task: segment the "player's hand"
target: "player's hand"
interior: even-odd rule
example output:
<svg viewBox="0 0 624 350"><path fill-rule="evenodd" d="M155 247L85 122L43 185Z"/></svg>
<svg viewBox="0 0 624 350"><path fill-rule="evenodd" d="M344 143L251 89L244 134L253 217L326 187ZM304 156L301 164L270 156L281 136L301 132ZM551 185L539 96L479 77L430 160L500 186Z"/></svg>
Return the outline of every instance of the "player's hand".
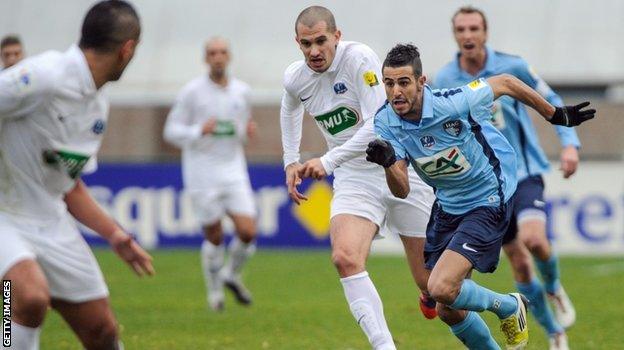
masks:
<svg viewBox="0 0 624 350"><path fill-rule="evenodd" d="M288 189L288 193L290 197L295 203L299 205L301 200L305 200L309 199L298 191L297 186L301 184L302 180L299 175L299 171L302 167L301 163L296 162L288 165L285 169L286 173L286 182Z"/></svg>
<svg viewBox="0 0 624 350"><path fill-rule="evenodd" d="M574 146L570 145L562 149L561 154L560 160L561 164L560 165L560 169L563 173L563 177L567 179L575 173L577 169L579 161L578 149Z"/></svg>
<svg viewBox="0 0 624 350"><path fill-rule="evenodd" d="M131 267L138 276L149 275L154 275L155 271L152 264L152 257L144 250L139 245L130 235L118 229L109 240L109 242L117 255Z"/></svg>
<svg viewBox="0 0 624 350"><path fill-rule="evenodd" d="M590 119L594 118L596 111L595 109L589 109L581 110L586 107L589 106L590 102L583 102L583 103L573 106L556 107L555 112L549 121L555 125L560 125L568 127L576 126Z"/></svg>
<svg viewBox="0 0 624 350"><path fill-rule="evenodd" d="M246 134L248 139L251 139L255 137L257 133L257 124L255 121L251 120L249 120L247 124L246 130Z"/></svg>
<svg viewBox="0 0 624 350"><path fill-rule="evenodd" d="M320 180L326 176L328 176L321 162L320 158L314 158L305 162L298 172L298 176L303 179L311 177L317 180Z"/></svg>
<svg viewBox="0 0 624 350"><path fill-rule="evenodd" d="M395 152L391 144L385 140L379 139L370 142L366 151L367 156L366 159L367 161L375 163L387 168L393 165L396 161L396 157Z"/></svg>
<svg viewBox="0 0 624 350"><path fill-rule="evenodd" d="M216 128L217 124L217 120L215 118L211 118L202 125L202 135L205 135L212 134Z"/></svg>

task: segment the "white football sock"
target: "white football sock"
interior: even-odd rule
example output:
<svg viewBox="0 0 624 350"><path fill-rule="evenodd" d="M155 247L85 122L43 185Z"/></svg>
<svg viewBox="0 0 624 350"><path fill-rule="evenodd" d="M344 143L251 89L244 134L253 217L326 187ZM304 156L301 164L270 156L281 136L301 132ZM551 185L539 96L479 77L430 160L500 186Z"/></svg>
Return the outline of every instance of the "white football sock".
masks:
<svg viewBox="0 0 624 350"><path fill-rule="evenodd" d="M204 240L201 247L201 259L202 267L206 284L207 290L218 292L222 291L222 284L219 278L219 273L224 263L225 248L223 243L217 246L213 244L208 240Z"/></svg>
<svg viewBox="0 0 624 350"><path fill-rule="evenodd" d="M41 327L33 328L24 326L12 321L11 324L11 349L24 350L39 350L39 338Z"/></svg>
<svg viewBox="0 0 624 350"><path fill-rule="evenodd" d="M234 237L230 243L228 248L229 252L229 259L224 268L223 275L227 278L238 278L242 267L245 263L255 252L256 247L254 241L247 243L242 242L238 237Z"/></svg>
<svg viewBox="0 0 624 350"><path fill-rule="evenodd" d="M374 349L395 349L394 343L386 322L383 312L383 305L378 293L367 272L364 271L360 273L340 279L343 286L345 295L352 313L358 323L368 338L370 343Z"/></svg>

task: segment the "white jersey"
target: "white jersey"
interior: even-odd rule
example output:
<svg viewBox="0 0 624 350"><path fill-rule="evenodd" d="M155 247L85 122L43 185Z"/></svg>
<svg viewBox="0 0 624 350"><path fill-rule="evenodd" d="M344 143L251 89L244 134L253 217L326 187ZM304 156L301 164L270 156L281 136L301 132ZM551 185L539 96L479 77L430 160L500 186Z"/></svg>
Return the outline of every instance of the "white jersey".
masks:
<svg viewBox="0 0 624 350"><path fill-rule="evenodd" d="M242 181L248 181L247 167L243 147L246 137L246 130L250 115L250 89L248 85L238 79L230 78L226 87L220 86L212 81L207 74L190 81L181 91L167 119L164 132L164 138L182 148L182 168L184 185L189 190L199 190L217 187ZM210 119L217 119L217 127L211 135L202 135L202 125Z"/></svg>
<svg viewBox="0 0 624 350"><path fill-rule="evenodd" d="M83 171L94 171L96 167L95 156L100 146L108 115L108 103L97 89L82 51L75 45L65 52L49 51L27 59L0 73L0 211L33 224L42 225L58 220L67 212L63 197L73 186Z"/></svg>
<svg viewBox="0 0 624 350"><path fill-rule="evenodd" d="M363 155L367 144L375 137L371 122L376 112L384 103L386 98L384 89L379 80L381 76L381 64L376 54L367 46L358 42L340 41L337 47L334 59L330 67L323 73L314 72L304 61L296 61L288 67L284 75L284 93L281 106L281 124L285 166L298 161L300 157L299 150L304 109L315 119L326 140L330 150L320 159L328 175L338 166L344 169L360 170L365 169L382 174L382 168L365 160L363 156L353 158L354 153ZM365 123L370 125L366 128L361 128Z"/></svg>

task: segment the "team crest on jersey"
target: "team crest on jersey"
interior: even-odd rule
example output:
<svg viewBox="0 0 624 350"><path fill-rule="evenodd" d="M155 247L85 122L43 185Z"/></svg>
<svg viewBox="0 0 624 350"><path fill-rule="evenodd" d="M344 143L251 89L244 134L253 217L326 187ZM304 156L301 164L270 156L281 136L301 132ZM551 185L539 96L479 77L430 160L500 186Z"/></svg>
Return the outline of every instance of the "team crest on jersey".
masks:
<svg viewBox="0 0 624 350"><path fill-rule="evenodd" d="M333 87L335 93L338 94L342 94L346 92L348 90L345 84L341 82L337 82Z"/></svg>
<svg viewBox="0 0 624 350"><path fill-rule="evenodd" d="M103 133L105 129L106 125L104 121L105 120L99 119L93 124L92 129L93 133L94 133L97 135L99 135Z"/></svg>
<svg viewBox="0 0 624 350"><path fill-rule="evenodd" d="M437 153L432 156L419 158L415 160L416 167L421 170L424 174L430 178L449 177L463 174L471 168L470 164L457 146L452 147Z"/></svg>
<svg viewBox="0 0 624 350"><path fill-rule="evenodd" d="M442 125L445 132L452 136L456 137L460 135L462 131L463 126L460 120L453 120L446 122Z"/></svg>
<svg viewBox="0 0 624 350"><path fill-rule="evenodd" d="M479 80L475 80L468 84L468 86L471 90L475 91L485 87L486 84L483 81L483 79L477 79Z"/></svg>
<svg viewBox="0 0 624 350"><path fill-rule="evenodd" d="M335 135L357 124L359 120L359 115L357 111L348 107L338 107L338 108L325 114L314 117L318 124L321 128L327 130L328 134Z"/></svg>
<svg viewBox="0 0 624 350"><path fill-rule="evenodd" d="M370 70L364 73L363 76L365 84L366 84L371 87L378 85L379 83L378 79L374 71Z"/></svg>
<svg viewBox="0 0 624 350"><path fill-rule="evenodd" d="M427 135L420 138L420 141L423 147L428 148L429 148L435 145L436 142L433 136Z"/></svg>

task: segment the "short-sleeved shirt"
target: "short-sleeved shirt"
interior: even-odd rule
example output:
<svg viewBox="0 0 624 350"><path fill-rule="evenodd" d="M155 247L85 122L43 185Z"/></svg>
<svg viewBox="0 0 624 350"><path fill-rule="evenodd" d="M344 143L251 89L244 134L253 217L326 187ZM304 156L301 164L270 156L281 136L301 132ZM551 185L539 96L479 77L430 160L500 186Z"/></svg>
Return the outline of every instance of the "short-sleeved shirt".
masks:
<svg viewBox="0 0 624 350"><path fill-rule="evenodd" d="M436 195L443 210L451 214L459 215L481 206L498 206L507 202L512 196L516 188L516 166L514 150L501 133L490 123L493 94L491 87L481 79L464 86L451 89L432 90L425 85L423 98L422 117L418 123L403 119L394 112L390 104L386 103L377 113L375 119L375 132L382 138L390 142L395 150L397 158L409 161L420 176L426 183L435 188Z"/></svg>
<svg viewBox="0 0 624 350"><path fill-rule="evenodd" d="M492 114L492 124L500 130L517 152L517 169L519 181L529 176L543 174L549 170L549 162L539 143L539 139L525 105L508 96L502 96L494 102ZM561 99L529 65L525 60L518 56L502 53L486 47L487 58L484 69L475 76L463 71L459 63L460 54L452 61L443 67L437 74L433 84L435 88L450 88L463 85L479 78L485 78L504 73L510 74L518 78L539 93L553 105L559 106L563 104ZM580 142L573 127L555 126L558 135L562 146L572 145L580 148Z"/></svg>
<svg viewBox="0 0 624 350"><path fill-rule="evenodd" d="M96 87L85 57L77 45L64 52L50 51L28 58L0 73L0 211L33 224L42 225L57 221L67 210L62 196L75 186L76 179L85 171L94 171L97 165L95 157L100 147L108 116L108 103Z"/></svg>

